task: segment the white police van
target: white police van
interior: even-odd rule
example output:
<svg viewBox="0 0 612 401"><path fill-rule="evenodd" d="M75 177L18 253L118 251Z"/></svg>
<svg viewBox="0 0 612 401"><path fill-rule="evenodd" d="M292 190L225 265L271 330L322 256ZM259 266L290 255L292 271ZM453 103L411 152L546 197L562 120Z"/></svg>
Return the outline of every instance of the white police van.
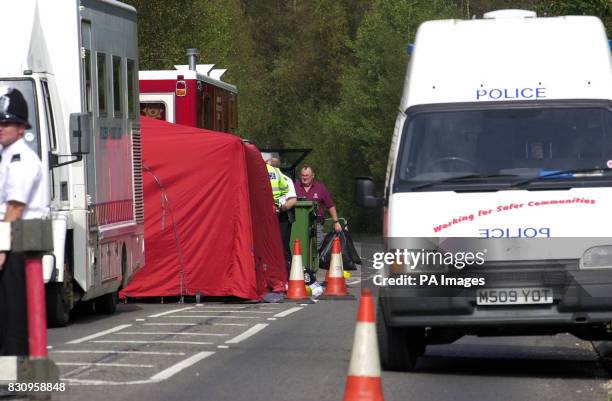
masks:
<svg viewBox="0 0 612 401"><path fill-rule="evenodd" d="M612 316L612 65L610 47L602 22L597 17L577 16L538 18L532 11L502 10L485 14L483 19L430 21L420 25L412 52L392 141L383 198L375 198L373 181L361 177L356 184L357 202L364 206L383 206L383 230L388 250L407 249L433 253L469 251L483 255L484 263L461 270L447 264L407 266L397 262L382 270L384 277L419 275L432 271L452 277L483 277L483 285L459 287L418 281L416 285L380 286L377 322L381 360L385 369L411 370L427 344L449 343L465 335L514 335L570 333L584 339L610 339Z"/></svg>

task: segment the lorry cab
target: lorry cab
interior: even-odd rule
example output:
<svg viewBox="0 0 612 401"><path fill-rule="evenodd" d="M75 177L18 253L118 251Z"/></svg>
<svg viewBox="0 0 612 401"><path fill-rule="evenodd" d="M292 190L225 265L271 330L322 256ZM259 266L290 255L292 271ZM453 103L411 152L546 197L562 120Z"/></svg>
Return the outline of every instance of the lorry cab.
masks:
<svg viewBox="0 0 612 401"><path fill-rule="evenodd" d="M115 0L69 0L58 2L23 0L12 4L4 10L4 28L13 35L3 48L3 60L0 64L0 94L14 87L23 93L28 105L29 122L33 126L24 134L24 140L41 158L43 165L43 180L48 190L49 209L52 222L54 251L43 257L43 274L46 285L47 314L50 325L62 326L68 323L70 311L79 301L91 301L98 313L112 313L116 308L117 292L144 263L144 208L142 198L142 188L137 76L138 58L136 10L132 7Z"/></svg>
<svg viewBox="0 0 612 401"><path fill-rule="evenodd" d="M377 322L382 364L386 369L411 370L427 344L452 342L464 335L510 335L571 333L584 339L606 339L612 319L612 232L606 217L612 213L612 64L609 43L602 23L597 17L581 16L538 18L532 11L502 10L485 14L483 19L430 21L419 26L408 67L403 94L392 140L383 199L374 197L372 181L363 178L356 183L357 197L362 206L383 206L383 233L388 251L405 250L423 255L444 255L433 262L407 264L396 261L377 270L374 281L380 298ZM389 278L415 276L417 285L390 285ZM455 262L468 254L479 255L469 267Z"/></svg>

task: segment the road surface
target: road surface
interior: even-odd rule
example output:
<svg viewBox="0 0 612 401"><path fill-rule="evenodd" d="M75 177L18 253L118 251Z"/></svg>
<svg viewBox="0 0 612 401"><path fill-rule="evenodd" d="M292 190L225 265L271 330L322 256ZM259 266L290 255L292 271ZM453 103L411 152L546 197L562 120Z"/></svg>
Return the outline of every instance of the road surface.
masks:
<svg viewBox="0 0 612 401"><path fill-rule="evenodd" d="M322 301L312 304L233 304L211 303L121 304L114 316L77 316L68 327L49 330L50 355L59 366L62 380L68 385L65 393L54 393L54 399L84 401L132 400L161 401L173 400L254 401L341 400L343 394L355 322L357 301ZM566 334L551 337L476 338L466 337L452 345L430 346L413 373L382 372L385 400L437 401L447 399L458 401L518 400L522 401L569 400L600 401L609 399L610 374L593 345ZM362 277L358 273L348 280L353 294L358 295ZM362 252L366 260L375 247L364 243Z"/></svg>

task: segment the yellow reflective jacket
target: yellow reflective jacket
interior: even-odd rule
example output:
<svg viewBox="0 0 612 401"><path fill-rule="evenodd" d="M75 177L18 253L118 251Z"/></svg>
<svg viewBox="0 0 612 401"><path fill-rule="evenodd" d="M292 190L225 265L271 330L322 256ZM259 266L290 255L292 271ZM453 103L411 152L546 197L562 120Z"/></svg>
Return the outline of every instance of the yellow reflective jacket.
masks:
<svg viewBox="0 0 612 401"><path fill-rule="evenodd" d="M266 164L267 169L275 204L278 204L280 198L288 193L289 189L288 185L285 178L281 173L279 169L272 166L268 164Z"/></svg>

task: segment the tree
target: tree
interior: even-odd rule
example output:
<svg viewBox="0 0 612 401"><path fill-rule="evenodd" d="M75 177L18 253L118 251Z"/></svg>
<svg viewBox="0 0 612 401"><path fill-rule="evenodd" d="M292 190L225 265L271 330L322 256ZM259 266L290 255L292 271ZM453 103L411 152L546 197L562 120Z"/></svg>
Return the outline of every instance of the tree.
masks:
<svg viewBox="0 0 612 401"><path fill-rule="evenodd" d="M540 0L539 2L538 9L541 15L547 15L551 16L556 15L593 15L599 17L603 22L608 34L608 37L612 36L612 2L609 0Z"/></svg>
<svg viewBox="0 0 612 401"><path fill-rule="evenodd" d="M356 221L367 222L357 228L365 228L372 220L372 213L355 208L352 198L353 177L357 175L372 175L379 184L384 183L389 146L402 91L405 72L408 59L407 46L413 39L418 25L425 20L435 19L456 18L461 12L458 6L449 1L435 0L424 2L417 1L377 0L366 14L359 27L355 41L350 45L357 63L347 68L341 79L341 100L338 106L329 111L322 119L325 123L317 140L323 143L322 149L335 149L333 167L329 158L318 154L319 162L326 167L324 170L337 172L335 177L326 177L333 192L338 194L337 199L341 211Z"/></svg>

